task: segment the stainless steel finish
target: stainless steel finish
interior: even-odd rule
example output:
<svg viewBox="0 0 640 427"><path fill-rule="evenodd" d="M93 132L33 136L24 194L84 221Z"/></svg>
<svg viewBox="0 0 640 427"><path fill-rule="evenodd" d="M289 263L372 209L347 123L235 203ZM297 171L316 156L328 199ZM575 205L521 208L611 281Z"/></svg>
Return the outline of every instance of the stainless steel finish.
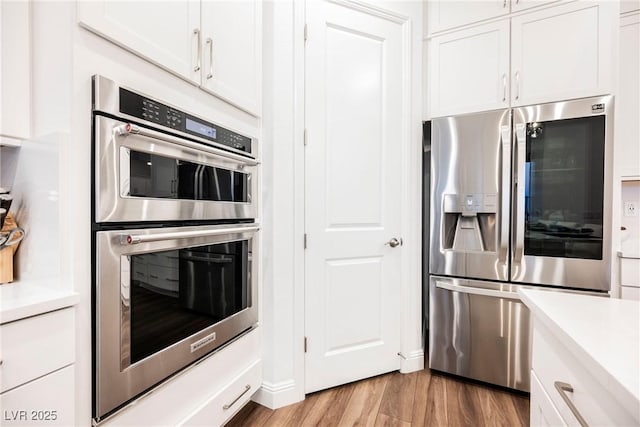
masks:
<svg viewBox="0 0 640 427"><path fill-rule="evenodd" d="M200 71L201 67L201 33L199 28L194 28L193 33L197 38L196 44L197 56L196 64L193 69L194 72Z"/></svg>
<svg viewBox="0 0 640 427"><path fill-rule="evenodd" d="M519 300L516 290L520 287L511 284L439 277L432 276L430 282L430 309L429 368L524 391L529 391L530 385L532 326L529 309Z"/></svg>
<svg viewBox="0 0 640 427"><path fill-rule="evenodd" d="M394 237L395 238L391 238L387 243L386 241L385 245L389 245L392 248L402 245L402 239L398 239Z"/></svg>
<svg viewBox="0 0 640 427"><path fill-rule="evenodd" d="M206 76L206 79L210 79L213 78L213 42L211 38L207 38L205 43L209 46L209 71Z"/></svg>
<svg viewBox="0 0 640 427"><path fill-rule="evenodd" d="M567 395L566 393L573 393L574 391L573 387L569 384L564 382L559 381L555 381L554 386L577 420L579 424L583 427L589 427L586 421L572 401Z"/></svg>
<svg viewBox="0 0 640 427"><path fill-rule="evenodd" d="M430 269L431 274L471 277L493 280L508 280L508 216L510 195L504 193L509 188L511 153L509 133L503 131L510 128L510 110L500 110L468 115L434 119L432 124L431 185Z"/></svg>
<svg viewBox="0 0 640 427"><path fill-rule="evenodd" d="M612 192L607 190L612 188L613 170L613 99L610 95L563 102L516 108L513 113L516 143L518 147L518 157L514 163L514 174L518 179L517 188L513 202L515 215L512 233L515 237L511 273L511 281L516 282L541 284L582 289L606 291L610 290L610 258L611 236ZM601 260L534 256L524 255L524 174L525 138L524 129L527 123L595 116L605 114L605 147L603 219L603 256ZM604 104L604 110L592 115L591 108L593 104Z"/></svg>
<svg viewBox="0 0 640 427"><path fill-rule="evenodd" d="M215 332L195 342L190 345L190 352L192 353L198 350L204 346L208 345L212 343L216 340L216 334Z"/></svg>
<svg viewBox="0 0 640 427"><path fill-rule="evenodd" d="M241 231L238 225L222 226L181 227L160 229L147 229L131 230L132 234L149 236L160 233L172 234L166 240L142 242L136 245L121 245L122 230L101 231L96 234L96 314L97 318L96 339L96 416L100 418L128 400L188 365L217 347L216 343L224 343L256 324L258 319L257 264L253 260L259 257L258 235L255 230L255 224L248 224L245 230ZM250 249L248 264L251 292L250 307L177 343L134 364L130 364L129 348L130 314L129 284L128 277L130 271L129 256L138 254L235 241L249 239ZM216 340L191 353L191 345L208 337L216 333ZM214 230L227 230L227 233L197 233L203 229ZM198 237L175 237L184 231Z"/></svg>
<svg viewBox="0 0 640 427"><path fill-rule="evenodd" d="M242 393L236 397L233 401L227 404L223 405L223 410L227 410L229 409L243 396L251 389L251 385L247 384L244 389Z"/></svg>
<svg viewBox="0 0 640 427"><path fill-rule="evenodd" d="M207 229L183 231L180 229L181 231L166 233L142 234L138 235L132 234L123 235L121 239L122 244L129 244L127 245L178 239L189 239L199 237L208 237L231 233L254 232L259 231L259 226L248 225L250 226L240 226L228 227L217 229Z"/></svg>
<svg viewBox="0 0 640 427"><path fill-rule="evenodd" d="M120 102L119 95L119 88L121 87L142 95L151 99L157 98L139 91L117 83L100 75L95 75L93 78L94 83L93 102L93 110L106 113L136 122L141 119L119 112L119 106ZM194 135L176 130L171 128L170 132L176 135L195 141L201 142L208 145L213 145L218 147L227 152L231 151L239 154L245 157L257 158L257 139L252 137L251 144L251 153L248 153L228 147ZM195 117L199 116L162 100L157 100L168 106L176 108L186 112ZM148 128L162 128L158 125L148 123ZM238 130L225 126L227 129L238 132ZM204 120L208 119L200 117Z"/></svg>
<svg viewBox="0 0 640 427"><path fill-rule="evenodd" d="M525 223L524 219L525 183L526 139L525 128L525 124L521 123L516 123L514 132L515 142L517 148L515 162L515 172L514 190L515 198L514 202L515 218L513 230L514 244L514 254L512 262L513 265L520 263L524 252L524 229Z"/></svg>
<svg viewBox="0 0 640 427"><path fill-rule="evenodd" d="M258 212L257 200L256 161L251 159L211 147L203 148L198 144L152 130L132 125L102 116L95 116L95 129L96 153L101 153L95 157L95 222L105 222L216 219L226 218L230 219L255 218ZM240 172L248 174L249 203L143 198L130 196L129 155L130 150L145 152Z"/></svg>
<svg viewBox="0 0 640 427"><path fill-rule="evenodd" d="M503 90L503 94L502 101L505 102L506 102L507 94L507 78L506 74L503 74L502 77Z"/></svg>
<svg viewBox="0 0 640 427"><path fill-rule="evenodd" d="M519 71L516 71L515 76L515 88L516 86L515 100L519 100L520 90L519 83L519 79L520 75Z"/></svg>

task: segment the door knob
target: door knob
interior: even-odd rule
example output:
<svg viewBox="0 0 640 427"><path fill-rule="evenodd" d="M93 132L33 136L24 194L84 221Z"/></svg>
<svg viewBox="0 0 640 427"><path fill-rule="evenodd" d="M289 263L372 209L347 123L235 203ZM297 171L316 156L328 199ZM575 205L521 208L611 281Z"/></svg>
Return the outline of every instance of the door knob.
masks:
<svg viewBox="0 0 640 427"><path fill-rule="evenodd" d="M389 241L385 243L385 245L389 245L392 248L394 248L398 246L403 244L402 238L398 239L394 237L393 239L392 237Z"/></svg>

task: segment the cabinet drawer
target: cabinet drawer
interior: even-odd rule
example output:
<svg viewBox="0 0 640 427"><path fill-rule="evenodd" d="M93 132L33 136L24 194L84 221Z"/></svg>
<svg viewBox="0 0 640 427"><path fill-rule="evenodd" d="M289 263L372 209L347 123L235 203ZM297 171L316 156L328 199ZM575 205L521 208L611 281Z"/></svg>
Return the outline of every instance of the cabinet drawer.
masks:
<svg viewBox="0 0 640 427"><path fill-rule="evenodd" d="M640 259L628 258L621 258L620 261L620 285L625 286L640 287Z"/></svg>
<svg viewBox="0 0 640 427"><path fill-rule="evenodd" d="M75 355L74 318L74 308L69 308L5 324L0 326L0 333L1 339L0 348L2 364L0 368L0 393L8 390L73 363Z"/></svg>
<svg viewBox="0 0 640 427"><path fill-rule="evenodd" d="M532 369L531 374L531 387L530 410L530 424L532 427L561 426L566 426L566 424L557 410L548 394L546 393L535 372Z"/></svg>
<svg viewBox="0 0 640 427"><path fill-rule="evenodd" d="M262 366L261 361L257 361L241 373L235 378L217 394L203 404L179 424L181 426L200 426L221 425L236 413L251 397L258 389L261 385L262 371Z"/></svg>
<svg viewBox="0 0 640 427"><path fill-rule="evenodd" d="M599 382L563 344L548 330L538 322L534 327L532 368L544 389L564 421L569 425L578 425L578 420L562 397L562 392L571 401L578 412L589 425L636 425L639 421L618 403L616 397L608 392L608 385ZM573 388L573 392L563 391L558 390L556 386L557 381L568 384Z"/></svg>
<svg viewBox="0 0 640 427"><path fill-rule="evenodd" d="M75 395L74 386L74 366L69 366L0 395L0 406L2 410L2 426L70 426L75 425L74 404Z"/></svg>

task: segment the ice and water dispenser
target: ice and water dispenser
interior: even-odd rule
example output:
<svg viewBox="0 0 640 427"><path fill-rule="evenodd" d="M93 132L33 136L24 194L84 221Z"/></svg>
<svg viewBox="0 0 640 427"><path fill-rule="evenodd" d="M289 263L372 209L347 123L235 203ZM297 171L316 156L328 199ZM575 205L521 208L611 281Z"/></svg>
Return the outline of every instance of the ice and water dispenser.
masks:
<svg viewBox="0 0 640 427"><path fill-rule="evenodd" d="M443 212L442 243L443 249L466 252L496 252L496 215L498 208L498 194L444 194Z"/></svg>

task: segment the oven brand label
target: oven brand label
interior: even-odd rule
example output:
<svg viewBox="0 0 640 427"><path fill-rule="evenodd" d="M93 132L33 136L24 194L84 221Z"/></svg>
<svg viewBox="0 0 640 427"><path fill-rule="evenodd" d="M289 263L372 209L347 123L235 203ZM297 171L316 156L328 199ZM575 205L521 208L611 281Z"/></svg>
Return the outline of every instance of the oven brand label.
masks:
<svg viewBox="0 0 640 427"><path fill-rule="evenodd" d="M191 344L190 348L192 353L196 351L202 347L216 340L216 334L215 332Z"/></svg>
<svg viewBox="0 0 640 427"><path fill-rule="evenodd" d="M593 113L603 112L605 109L605 105L604 103L601 103L597 104L592 104L591 108Z"/></svg>

